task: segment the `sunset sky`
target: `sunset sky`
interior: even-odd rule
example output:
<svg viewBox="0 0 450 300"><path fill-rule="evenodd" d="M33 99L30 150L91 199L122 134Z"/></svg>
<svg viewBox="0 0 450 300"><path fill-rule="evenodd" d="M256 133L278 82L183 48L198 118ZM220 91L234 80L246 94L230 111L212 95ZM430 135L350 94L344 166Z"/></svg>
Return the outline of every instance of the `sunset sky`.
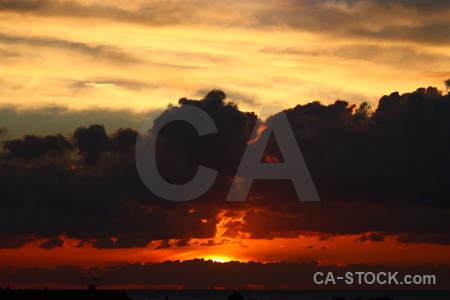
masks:
<svg viewBox="0 0 450 300"><path fill-rule="evenodd" d="M432 85L444 90L443 79L449 77L450 52L448 38L450 10L446 1L305 1L300 0L216 1L191 0L185 1L112 1L1 0L0 5L0 103L5 120L16 128L9 129L11 135L48 131L56 132L52 122L59 122L58 127L68 131L84 122L102 122L113 127L139 124L130 112L146 112L160 108L182 97L200 97L213 88L223 89L230 98L239 102L241 110L259 110L262 105L278 105L287 108L313 100L329 103L339 99L376 104L381 95L395 91L409 92L423 85ZM94 110L95 117L88 113L74 116L78 111Z"/></svg>
<svg viewBox="0 0 450 300"><path fill-rule="evenodd" d="M445 80L450 79L450 5L449 1L321 0L252 0L246 1L164 0L0 0L0 235L0 285L74 287L79 282L50 273L57 267L72 266L68 272L97 274L118 266L146 266L150 263L201 258L206 260L272 263L312 264L323 267L339 267L353 264L442 268L448 272L450 243L448 188L449 170L450 98ZM224 199L262 106L282 106L288 117L322 201L318 203L300 203L288 182L255 184L247 203L224 203ZM162 133L163 173L175 182L187 179L200 162L222 172L212 190L198 199L178 204L158 198L144 187L135 171L134 148L138 129L146 118L157 121L164 110L185 96L185 102L207 110L219 127L219 136L208 140L197 139L192 131L176 124ZM104 281L110 287L191 286L182 282L134 282ZM281 161L272 137L264 161ZM310 283L286 284L287 288L304 288ZM268 286L263 282L249 283L241 286Z"/></svg>

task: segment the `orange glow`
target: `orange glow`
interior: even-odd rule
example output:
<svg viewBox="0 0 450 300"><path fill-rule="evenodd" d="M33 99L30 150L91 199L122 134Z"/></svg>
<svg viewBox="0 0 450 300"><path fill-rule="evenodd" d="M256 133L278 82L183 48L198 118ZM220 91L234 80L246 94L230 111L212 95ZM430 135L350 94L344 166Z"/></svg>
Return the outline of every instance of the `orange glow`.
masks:
<svg viewBox="0 0 450 300"><path fill-rule="evenodd" d="M189 246L181 247L176 246L177 240L169 240L170 248L158 248L162 241L152 241L146 247L138 248L108 249L97 249L92 247L93 242L86 242L79 248L80 240L69 239L64 236L59 236L64 242L62 247L51 249L42 249L38 246L47 240L37 238L33 241L18 249L0 249L0 267L40 267L51 268L67 264L86 267L96 266L101 267L124 263L154 263L169 260L178 260L182 261L200 258L221 263L231 261L246 262L250 261L269 262L283 261L292 262L306 262L317 261L321 264L353 264L357 263L405 265L412 264L441 264L450 263L448 252L449 246L422 243L414 244L405 244L397 241L397 236L387 236L383 242L364 241L360 243L361 234L332 236L324 239L323 235L312 232L301 232L294 238L251 239L248 232L242 232L237 224L245 223L245 210L237 211L230 211L224 210L219 213L219 220L216 225L217 232L214 238L208 239L190 239ZM423 253L430 254L425 257Z"/></svg>
<svg viewBox="0 0 450 300"><path fill-rule="evenodd" d="M42 239L27 243L24 247L17 249L0 249L0 267L12 266L17 267L40 267L51 268L66 264L87 267L96 266L101 267L124 263L142 263L161 262L167 260L188 260L196 258L202 258L218 262L237 261L245 262L249 261L272 262L278 261L297 262L305 262L318 261L322 264L351 264L355 263L403 265L412 264L441 264L450 263L447 246L428 244L404 244L397 241L395 236L388 237L382 242L359 242L360 235L347 235L335 236L328 240L324 240L313 233L309 233L298 238L277 238L272 240L262 239L227 239L228 243L216 239L213 245L208 244L209 239L191 239L189 247L178 247L174 245L176 240L169 241L173 246L163 249L156 249L162 241L152 241L147 247L141 248L113 249L97 249L88 244L78 248L79 241L63 238L64 246L49 250L39 248L39 244L46 240ZM424 257L423 253L430 254Z"/></svg>

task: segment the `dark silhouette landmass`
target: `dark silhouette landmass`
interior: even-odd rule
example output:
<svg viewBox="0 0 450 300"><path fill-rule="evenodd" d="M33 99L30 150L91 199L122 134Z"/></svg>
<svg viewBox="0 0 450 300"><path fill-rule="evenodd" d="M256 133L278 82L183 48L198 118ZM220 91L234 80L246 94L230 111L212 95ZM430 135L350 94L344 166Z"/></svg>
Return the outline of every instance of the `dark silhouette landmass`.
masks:
<svg viewBox="0 0 450 300"><path fill-rule="evenodd" d="M246 298L239 293L237 292L235 292L228 296L227 300L246 300ZM381 296L383 297L369 298L367 299L369 300L395 300L394 298L386 296ZM334 297L333 300L347 300L347 298L343 297ZM363 298L356 298L353 300L363 300ZM258 300L256 299L249 299L252 300Z"/></svg>
<svg viewBox="0 0 450 300"><path fill-rule="evenodd" d="M368 298L368 300L395 300L395 299L391 297L383 296L384 297ZM347 300L347 298L343 297L337 297L333 298L333 300ZM353 300L363 300L363 298L356 298Z"/></svg>
<svg viewBox="0 0 450 300"><path fill-rule="evenodd" d="M7 288L5 289L0 289L0 300L26 300L30 299L37 300L81 300L85 299L92 300L133 300L127 296L125 291L120 292L111 290L97 290L93 289L85 290L50 290L46 289L42 290L31 290L23 289L15 290Z"/></svg>

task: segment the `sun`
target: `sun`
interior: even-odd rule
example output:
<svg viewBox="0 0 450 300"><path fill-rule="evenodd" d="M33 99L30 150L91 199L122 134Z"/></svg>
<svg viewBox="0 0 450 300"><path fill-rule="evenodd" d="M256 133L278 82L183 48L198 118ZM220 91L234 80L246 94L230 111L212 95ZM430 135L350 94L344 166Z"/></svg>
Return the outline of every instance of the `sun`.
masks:
<svg viewBox="0 0 450 300"><path fill-rule="evenodd" d="M206 260L211 260L215 262L223 263L232 261L235 260L229 257L223 256L217 256L211 255L213 256L207 256L203 258Z"/></svg>

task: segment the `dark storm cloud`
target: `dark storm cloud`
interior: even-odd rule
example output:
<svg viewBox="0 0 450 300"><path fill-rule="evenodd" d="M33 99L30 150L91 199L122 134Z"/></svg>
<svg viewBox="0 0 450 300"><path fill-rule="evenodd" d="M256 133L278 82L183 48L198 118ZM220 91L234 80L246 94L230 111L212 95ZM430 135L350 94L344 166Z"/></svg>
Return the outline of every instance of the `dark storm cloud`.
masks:
<svg viewBox="0 0 450 300"><path fill-rule="evenodd" d="M178 105L193 105L202 109L212 117L218 129L217 133L199 137L193 127L179 120L163 127L157 141L158 168L163 178L172 183L186 183L195 175L199 164L220 171L217 180L209 191L197 199L184 202L173 202L158 198L144 187L135 169L134 146L138 133L132 129L120 129L109 134L102 125L79 126L72 135L28 136L24 138L5 141L0 159L0 235L10 237L0 246L8 248L21 247L33 233L39 238L54 239L64 234L99 248L145 247L153 240L164 240L160 247L185 246L193 238L210 239L203 246L218 246L244 234L254 238L298 237L306 232L315 232L321 238L346 234L365 234L361 239L381 242L385 235L400 235L399 242L447 244L450 230L448 198L450 187L447 182L450 177L450 97L432 87L405 94L394 93L382 97L377 108L373 110L366 104L356 106L340 100L327 106L315 101L285 111L322 201L318 203L300 202L290 180L258 180L254 183L248 200L242 203L224 202L257 118L255 114L240 111L236 104L228 102L224 91L213 90L200 100L181 98ZM225 222L225 235L214 240L218 218L225 211L226 218L234 218L244 211L242 219ZM282 160L275 140L271 137L265 155ZM167 115L180 113L180 107L172 104L153 123L163 122ZM278 122L278 114L268 119L269 124Z"/></svg>
<svg viewBox="0 0 450 300"><path fill-rule="evenodd" d="M137 132L131 129L120 129L108 135L103 125L92 125L87 127L79 127L65 142L70 143L65 147L58 147L58 143L47 145L46 140L58 140L59 136L31 136L5 142L0 160L1 232L25 237L31 232L40 238L54 238L64 234L68 237L90 242L97 248L115 248L144 247L152 240L203 238L213 238L220 206L205 202L216 190L196 202L176 203L159 199L150 193L142 184L135 169L134 148ZM163 169L170 180L187 180L196 166L190 160L197 152L207 158L209 164L218 167L223 164L214 157L212 150L221 155L239 155L238 145L244 146L252 129L247 125L249 118L254 122L257 118L252 114L240 112L234 105L224 105L224 93L214 90L202 101L183 99L179 101L201 106L213 115L222 134L212 138L213 145L209 148L207 139L199 142L194 131L179 131L178 125L168 126L161 134L161 139L168 141L161 146L162 162L172 165L174 155L181 158L180 163L185 172L170 172L173 167ZM184 148L182 157L178 152ZM181 134L185 139L178 140ZM195 148L189 149L190 143Z"/></svg>
<svg viewBox="0 0 450 300"><path fill-rule="evenodd" d="M267 290L286 289L350 289L343 281L337 280L337 284L321 285L314 284L312 280L315 272L322 272L325 276L329 272L333 272L334 276L342 276L348 272L387 272L400 272L396 277L400 282L405 274L434 274L437 279L436 284L432 286L437 290L447 290L449 286L449 265L423 266L400 266L353 264L340 266L334 265L320 265L316 262L304 263L289 263L283 262L263 263L250 261L246 263L234 262L218 263L201 259L182 261L167 261L162 263L146 264L139 263L117 266L112 266L101 268L86 268L70 266L63 266L52 269L34 268L21 268L17 269L9 268L0 269L2 275L6 284L30 284L37 283L75 285L74 278L85 277L89 278L96 277L101 278L102 286L111 288L115 286L134 285L141 285L149 288L167 285L182 286L187 289L211 289L215 287L222 287L245 290L255 286L264 286ZM387 286L375 284L371 285L360 284L357 289L382 289ZM402 285L389 285L390 289L402 289ZM425 285L408 286L412 289L423 289ZM164 291L165 295L170 292ZM245 291L241 292L245 295Z"/></svg>
<svg viewBox="0 0 450 300"><path fill-rule="evenodd" d="M450 232L448 195L450 191L446 182L450 176L450 160L447 154L450 149L450 99L449 95L442 96L434 87L402 95L395 93L382 97L376 110L372 113L367 105L362 105L358 108L344 101L337 101L333 104L325 106L317 102L298 106L286 111L323 203L312 204L291 202L286 199L296 199L295 192L289 182L278 184L277 190L268 182L256 183L255 199L271 199L271 201L260 200L253 205L264 209L247 212L240 226L234 225L239 230L250 233L253 238L270 238L281 236L285 233L306 230L322 232L355 234L362 232L382 231L391 234L406 232L444 234ZM268 155L280 158L274 139L268 147ZM275 206L275 199L284 199ZM268 122L276 122L276 115ZM346 206L352 202L351 208Z"/></svg>
<svg viewBox="0 0 450 300"><path fill-rule="evenodd" d="M107 135L104 127L100 125L92 125L87 128L83 127L76 130L74 134L75 144L80 151L83 156L84 160L87 164L92 164L97 162L102 154L107 151L110 147L110 140Z"/></svg>

